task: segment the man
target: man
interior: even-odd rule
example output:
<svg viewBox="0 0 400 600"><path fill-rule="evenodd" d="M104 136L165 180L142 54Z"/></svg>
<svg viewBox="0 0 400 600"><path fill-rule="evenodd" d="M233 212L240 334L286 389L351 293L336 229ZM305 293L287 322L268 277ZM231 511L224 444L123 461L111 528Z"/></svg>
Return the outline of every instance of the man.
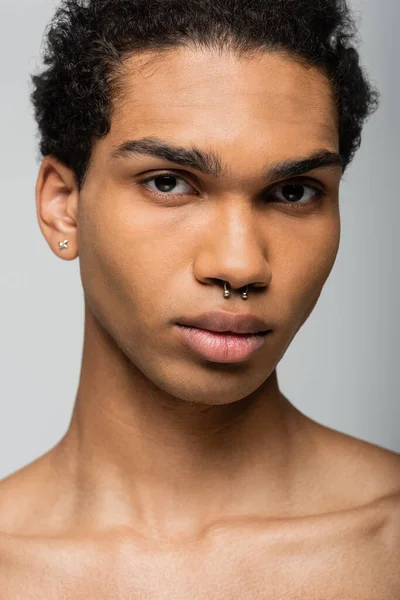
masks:
<svg viewBox="0 0 400 600"><path fill-rule="evenodd" d="M340 1L292 0L209 1L64 0L48 33L44 73L35 76L32 96L41 133L42 160L36 187L38 224L52 251L63 260L79 259L85 299L85 328L81 374L71 423L63 439L48 453L7 478L0 484L0 580L3 598L184 599L311 599L386 600L400 598L400 460L397 454L325 427L302 415L279 390L276 368L294 337L312 312L335 262L340 240L339 184L359 144L363 121L377 106L378 93L369 85L352 44L353 26L347 6Z"/></svg>

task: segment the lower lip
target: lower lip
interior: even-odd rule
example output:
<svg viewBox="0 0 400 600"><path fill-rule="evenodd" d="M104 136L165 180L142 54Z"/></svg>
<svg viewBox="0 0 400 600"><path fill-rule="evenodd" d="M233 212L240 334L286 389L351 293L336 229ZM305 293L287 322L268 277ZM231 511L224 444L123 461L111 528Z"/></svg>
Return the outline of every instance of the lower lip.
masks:
<svg viewBox="0 0 400 600"><path fill-rule="evenodd" d="M191 349L200 354L209 361L224 363L233 363L245 361L264 345L266 336L271 332L263 334L236 335L231 333L218 333L193 327L178 325L178 327L184 340Z"/></svg>

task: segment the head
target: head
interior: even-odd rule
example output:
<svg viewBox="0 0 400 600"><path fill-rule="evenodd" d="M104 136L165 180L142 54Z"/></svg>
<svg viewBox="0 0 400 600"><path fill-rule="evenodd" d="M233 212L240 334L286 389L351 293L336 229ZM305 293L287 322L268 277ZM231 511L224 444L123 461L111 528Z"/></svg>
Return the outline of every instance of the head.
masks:
<svg viewBox="0 0 400 600"><path fill-rule="evenodd" d="M53 252L67 260L79 258L86 308L133 366L153 384L177 398L201 404L233 403L255 392L268 380L291 342L312 311L336 260L340 237L339 184L360 143L363 122L378 106L378 92L373 89L360 65L355 43L355 25L344 0L212 0L64 0L49 27L44 58L46 69L33 77L32 99L39 128L42 159L36 190L39 225ZM178 323L212 309L259 316L272 331L261 348L248 360L230 365L206 360L182 344ZM226 280L233 291L229 300L223 298L223 285ZM70 247L60 254L58 243L68 238ZM244 302L239 292L248 285L249 299Z"/></svg>

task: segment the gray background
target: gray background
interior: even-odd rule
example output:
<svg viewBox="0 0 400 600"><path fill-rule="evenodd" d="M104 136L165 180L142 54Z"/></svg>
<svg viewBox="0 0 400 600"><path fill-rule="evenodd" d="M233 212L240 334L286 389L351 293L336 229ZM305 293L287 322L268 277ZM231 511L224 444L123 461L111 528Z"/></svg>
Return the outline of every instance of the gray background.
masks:
<svg viewBox="0 0 400 600"><path fill-rule="evenodd" d="M297 335L277 369L282 390L301 411L323 424L400 453L400 424L399 305L400 207L398 174L399 108L399 0L352 0L359 21L361 61L382 95L380 108L365 126L362 145L341 184L342 239L337 260L313 314ZM40 48L43 32L58 3L46 0L0 0L1 122L1 162L2 224L0 240L1 275L0 354L0 479L30 462L54 446L64 434L69 424L78 383L83 340L83 294L80 282L79 263L62 261L50 251L37 225L34 190L39 166L35 125L29 101L29 75L40 66Z"/></svg>

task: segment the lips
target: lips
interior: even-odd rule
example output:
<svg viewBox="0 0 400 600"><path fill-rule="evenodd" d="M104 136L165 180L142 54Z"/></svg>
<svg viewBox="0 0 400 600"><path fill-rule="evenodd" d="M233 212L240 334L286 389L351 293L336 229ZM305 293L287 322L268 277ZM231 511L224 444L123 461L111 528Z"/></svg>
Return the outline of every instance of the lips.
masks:
<svg viewBox="0 0 400 600"><path fill-rule="evenodd" d="M227 333L244 335L264 333L271 330L270 326L266 321L259 317L249 314L236 314L223 311L214 311L204 313L200 315L191 317L183 317L178 320L176 324L213 332Z"/></svg>
<svg viewBox="0 0 400 600"><path fill-rule="evenodd" d="M221 363L236 363L246 361L258 351L262 348L268 336L265 334L231 334L228 332L214 332L189 326L179 325L177 328L180 336L185 345L198 355L209 361Z"/></svg>

